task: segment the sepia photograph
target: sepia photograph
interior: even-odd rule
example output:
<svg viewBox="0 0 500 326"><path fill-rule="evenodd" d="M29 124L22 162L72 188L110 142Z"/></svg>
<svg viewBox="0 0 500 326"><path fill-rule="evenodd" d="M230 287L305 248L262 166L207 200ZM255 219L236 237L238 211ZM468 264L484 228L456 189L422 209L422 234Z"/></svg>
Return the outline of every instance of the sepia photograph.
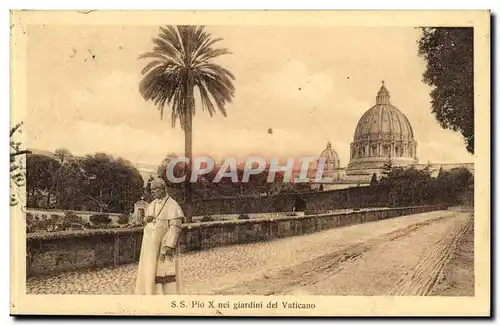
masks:
<svg viewBox="0 0 500 326"><path fill-rule="evenodd" d="M11 278L11 314L226 315L258 316L447 314L489 315L490 299L490 130L490 13L486 11L428 12L215 12L11 11L11 128L10 132Z"/></svg>

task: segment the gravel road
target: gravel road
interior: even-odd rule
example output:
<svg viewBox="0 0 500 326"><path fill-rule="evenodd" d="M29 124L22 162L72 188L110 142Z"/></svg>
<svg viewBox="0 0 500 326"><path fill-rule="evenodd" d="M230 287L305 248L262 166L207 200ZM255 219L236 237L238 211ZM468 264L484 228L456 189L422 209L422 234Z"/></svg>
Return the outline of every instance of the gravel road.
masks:
<svg viewBox="0 0 500 326"><path fill-rule="evenodd" d="M473 295L473 270L470 234L473 229L473 214L467 211L449 210L411 215L369 223L334 229L307 235L251 244L236 245L189 253L182 255L182 274L184 294L236 294L275 295L292 294L348 295L438 295L447 291L445 295ZM131 294L134 286L136 263L113 268L65 273L56 276L31 278L27 282L27 293L108 294ZM461 264L461 278L454 277L454 284L442 285L447 280L446 275L453 272L449 264Z"/></svg>

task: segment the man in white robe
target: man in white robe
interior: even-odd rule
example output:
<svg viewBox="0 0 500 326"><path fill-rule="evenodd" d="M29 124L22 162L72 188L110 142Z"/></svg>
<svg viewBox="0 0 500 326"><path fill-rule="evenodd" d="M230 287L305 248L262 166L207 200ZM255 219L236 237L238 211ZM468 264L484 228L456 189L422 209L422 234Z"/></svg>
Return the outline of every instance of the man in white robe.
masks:
<svg viewBox="0 0 500 326"><path fill-rule="evenodd" d="M166 185L163 179L157 178L151 183L151 189L154 199L149 205L145 213L145 226L143 232L143 236L136 281L135 294L157 295L176 294L180 294L179 255L179 241L181 230L182 221L184 217L183 211L176 201L167 194Z"/></svg>

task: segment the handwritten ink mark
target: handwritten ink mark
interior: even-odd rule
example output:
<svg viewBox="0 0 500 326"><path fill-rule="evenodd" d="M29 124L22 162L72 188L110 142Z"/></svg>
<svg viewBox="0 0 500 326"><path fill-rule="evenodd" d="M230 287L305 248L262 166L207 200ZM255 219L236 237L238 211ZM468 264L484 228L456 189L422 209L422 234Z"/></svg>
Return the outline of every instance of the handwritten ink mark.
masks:
<svg viewBox="0 0 500 326"><path fill-rule="evenodd" d="M94 59L95 61L95 56L96 58L95 53L94 55L90 49L88 49L88 50L91 55L93 60Z"/></svg>
<svg viewBox="0 0 500 326"><path fill-rule="evenodd" d="M23 123L22 122L15 125L10 131L10 145L11 149L10 156L10 172L11 180L10 187L11 191L10 198L10 206L17 206L20 202L19 198L20 196L19 188L26 184L26 177L25 173L21 167L21 163L16 161L20 155L30 153L30 151L20 149L21 143L13 140L13 136L17 133L22 133L20 128Z"/></svg>

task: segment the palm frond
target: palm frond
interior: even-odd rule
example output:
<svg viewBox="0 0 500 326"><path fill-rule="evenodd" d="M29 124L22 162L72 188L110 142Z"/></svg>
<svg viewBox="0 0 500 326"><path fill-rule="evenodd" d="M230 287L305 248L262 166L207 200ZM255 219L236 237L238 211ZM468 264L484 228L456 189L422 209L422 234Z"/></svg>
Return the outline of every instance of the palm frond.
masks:
<svg viewBox="0 0 500 326"><path fill-rule="evenodd" d="M199 46L196 50L193 56L193 60L198 61L199 61L199 56L203 54L214 44L218 42L223 40L223 38L219 38L213 39L210 38L211 34L205 33L203 39L200 39Z"/></svg>
<svg viewBox="0 0 500 326"><path fill-rule="evenodd" d="M179 34L180 34L185 53L185 61L187 66L190 66L194 52L198 46L200 36L203 34L203 28L199 28L196 26L179 26Z"/></svg>
<svg viewBox="0 0 500 326"><path fill-rule="evenodd" d="M178 30L181 42L181 45L183 46L184 60L187 65L190 61L195 40L194 39L194 34L196 27L187 25L181 25L183 26L178 26Z"/></svg>
<svg viewBox="0 0 500 326"><path fill-rule="evenodd" d="M182 53L179 51L171 44L166 40L162 38L155 38L154 37L153 42L156 46L154 47L153 52L163 54L166 58L166 60L176 61L174 62L182 63L183 59Z"/></svg>
<svg viewBox="0 0 500 326"><path fill-rule="evenodd" d="M163 120L164 107L168 105L171 110L172 127L175 127L178 118L183 129L188 115L196 115L196 108L193 88L198 87L202 109L208 111L211 116L218 110L226 117L225 103L231 103L235 88L233 84L234 75L227 69L210 61L215 58L230 53L226 48L217 49L212 47L223 38L212 38L211 34L205 31L204 26L193 26L183 25L181 26L160 26L158 36L152 40L154 45L153 50L139 56L140 60L144 58L151 59L142 70L143 78L139 85L139 90L145 101L152 101L159 111Z"/></svg>
<svg viewBox="0 0 500 326"><path fill-rule="evenodd" d="M202 83L212 98L220 112L225 116L226 116L225 104L232 101L231 94L228 89L223 86L222 84L218 83L213 79L206 78L202 79Z"/></svg>
<svg viewBox="0 0 500 326"><path fill-rule="evenodd" d="M147 73L148 71L157 66L162 64L164 62L161 60L154 60L150 62L142 69L141 74L143 75Z"/></svg>
<svg viewBox="0 0 500 326"><path fill-rule="evenodd" d="M234 86L232 81L235 80L235 76L227 69L219 65L213 64L206 64L199 66L199 71L213 79L218 79L232 92L234 92Z"/></svg>
<svg viewBox="0 0 500 326"><path fill-rule="evenodd" d="M164 27L160 27L160 37L164 39L173 46L182 54L184 53L184 50L182 46L178 31L177 30L174 26L168 26Z"/></svg>
<svg viewBox="0 0 500 326"><path fill-rule="evenodd" d="M219 49L214 49L208 48L202 53L198 56L197 61L200 64L207 63L208 61L220 56L230 54L232 53L227 49L223 48Z"/></svg>
<svg viewBox="0 0 500 326"><path fill-rule="evenodd" d="M211 117L215 114L216 111L209 94L207 90L202 81L198 81L197 84L196 84L200 92L201 103L202 105L202 109L206 109L209 113Z"/></svg>
<svg viewBox="0 0 500 326"><path fill-rule="evenodd" d="M199 57L205 53L212 45L218 42L224 40L221 38L212 39L210 33L202 32L198 37L196 49L194 49L192 56L191 65L194 66L198 63L200 62L200 61Z"/></svg>
<svg viewBox="0 0 500 326"><path fill-rule="evenodd" d="M157 59L161 60L168 61L169 57L168 57L161 53L153 52L146 52L148 53L144 53L138 56L138 59L147 59L145 58L152 59Z"/></svg>
<svg viewBox="0 0 500 326"><path fill-rule="evenodd" d="M172 97L172 93L178 84L176 77L177 76L175 64L170 63L160 65L149 71L142 80L139 85L139 90L141 94L146 101L151 100L154 102L161 114L161 118L163 118L163 109L167 101Z"/></svg>
<svg viewBox="0 0 500 326"><path fill-rule="evenodd" d="M219 97L224 99L224 101L231 102L234 95L234 86L230 85L233 87L229 87L224 83L223 83L221 79L213 78L212 76L206 75L204 79L205 84L209 86L210 87L209 92L212 93L212 90L217 92L219 95Z"/></svg>

